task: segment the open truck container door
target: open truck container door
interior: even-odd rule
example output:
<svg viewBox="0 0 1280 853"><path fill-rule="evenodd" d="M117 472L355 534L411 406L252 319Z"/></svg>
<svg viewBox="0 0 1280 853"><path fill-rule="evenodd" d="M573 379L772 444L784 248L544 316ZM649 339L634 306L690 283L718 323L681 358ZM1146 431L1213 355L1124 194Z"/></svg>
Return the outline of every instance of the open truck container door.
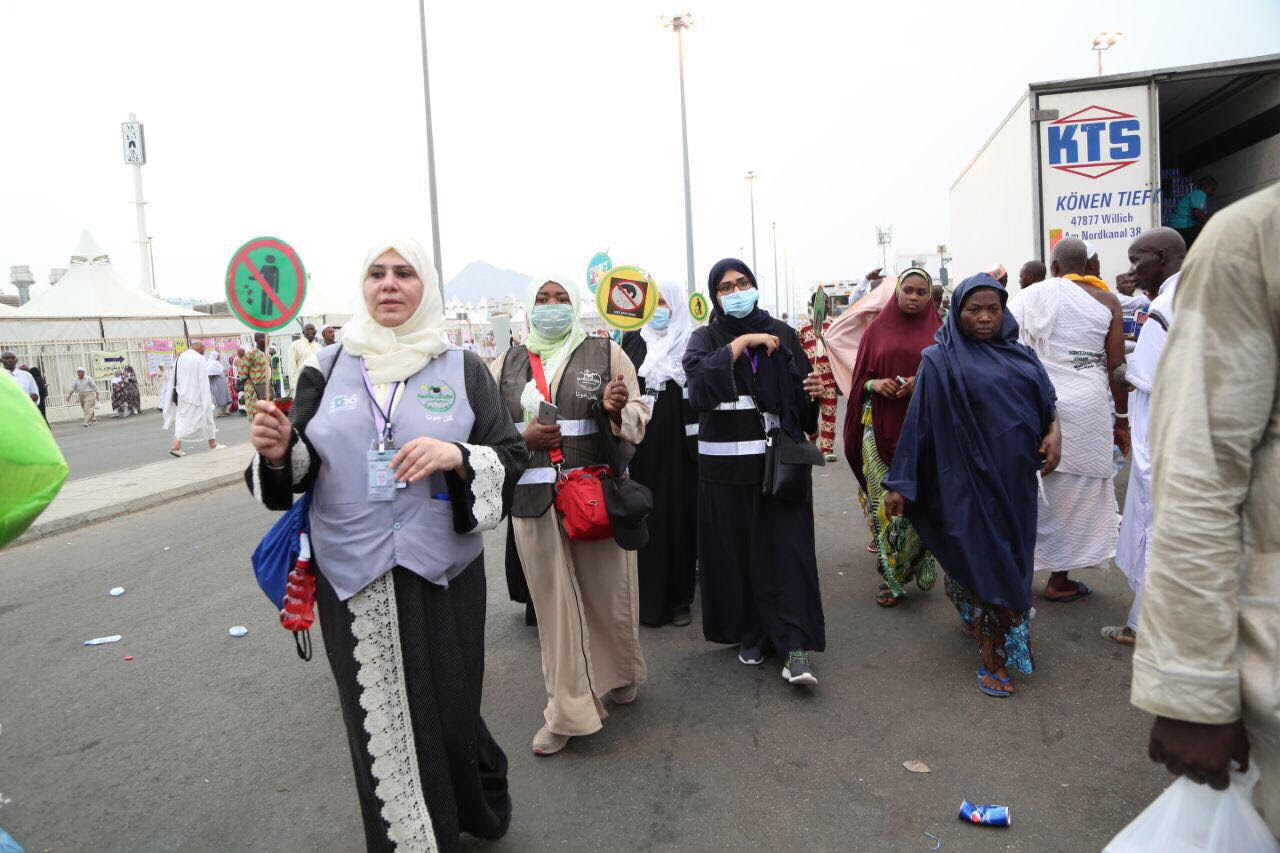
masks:
<svg viewBox="0 0 1280 853"><path fill-rule="evenodd" d="M1017 269L1028 259L1048 260L1054 244L1066 235L1084 238L1099 252L1103 278L1109 282L1128 269L1127 248L1132 239L1149 228L1167 223L1178 200L1194 188L1194 179L1213 174L1219 189L1208 205L1211 213L1280 179L1280 54L1268 56L1136 73L1032 84L959 176L950 189L952 268L961 279L999 262L1010 270L1011 288L1016 288Z"/></svg>
<svg viewBox="0 0 1280 853"><path fill-rule="evenodd" d="M1038 243L1042 257L1048 257L1061 238L1074 237L1084 240L1098 253L1102 269L1111 277L1129 267L1127 248L1133 239L1159 222L1159 171L1157 119L1153 116L1154 84L1139 86L1035 95L1033 118L1037 120L1040 207Z"/></svg>

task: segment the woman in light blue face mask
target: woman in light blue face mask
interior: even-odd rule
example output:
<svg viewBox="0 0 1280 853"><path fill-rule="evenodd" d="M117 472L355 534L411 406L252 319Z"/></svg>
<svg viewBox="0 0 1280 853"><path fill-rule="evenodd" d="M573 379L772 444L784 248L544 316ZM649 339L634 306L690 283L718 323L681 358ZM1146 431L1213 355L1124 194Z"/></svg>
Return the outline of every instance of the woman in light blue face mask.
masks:
<svg viewBox="0 0 1280 853"><path fill-rule="evenodd" d="M653 495L653 510L648 519L649 543L639 552L639 622L653 627L690 624L696 578L697 416L688 402L682 358L693 328L682 286L663 283L654 317L639 331L627 332L622 341L623 349L637 367L644 399L651 403L652 416L629 468L632 479L648 487Z"/></svg>
<svg viewBox="0 0 1280 853"><path fill-rule="evenodd" d="M510 515L516 548L538 624L547 701L532 747L534 754L547 757L563 749L573 736L585 736L601 729L606 697L619 705L632 703L647 671L639 642L636 601L638 593L636 552L623 550L612 538L593 541L569 540L553 505L557 475L552 451L562 471L608 463L593 408L599 403L615 436L636 445L643 440L650 411L641 396L633 365L618 345L607 338L588 336L579 319L579 288L565 276L536 276L531 280L526 299L529 332L525 344L508 349L491 367L511 419L517 424L530 451L530 464L516 485ZM534 380L539 367L543 381Z"/></svg>
<svg viewBox="0 0 1280 853"><path fill-rule="evenodd" d="M691 406L700 413L698 444L698 563L702 581L701 595L704 637L711 642L739 645L739 661L758 666L771 651L783 659L782 677L795 685L817 684L809 652L825 649L825 626L817 575L812 501L790 502L762 494L767 444L766 431L784 433L794 442L807 442L806 435L817 431L822 380L812 369L795 330L757 306L759 291L752 271L738 259L724 259L713 267L707 284L715 303L710 324L693 332L683 358Z"/></svg>

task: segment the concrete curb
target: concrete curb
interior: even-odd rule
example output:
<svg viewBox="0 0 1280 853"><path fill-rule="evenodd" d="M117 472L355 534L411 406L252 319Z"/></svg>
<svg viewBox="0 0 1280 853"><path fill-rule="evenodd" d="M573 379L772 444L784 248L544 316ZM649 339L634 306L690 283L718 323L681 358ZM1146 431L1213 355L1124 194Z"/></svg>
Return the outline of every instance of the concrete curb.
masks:
<svg viewBox="0 0 1280 853"><path fill-rule="evenodd" d="M149 494L79 513L43 522L38 521L30 526L24 534L12 542L9 547L29 542L73 528L108 520L156 506L181 497L212 489L243 482L243 471L237 471L191 482L166 490Z"/></svg>

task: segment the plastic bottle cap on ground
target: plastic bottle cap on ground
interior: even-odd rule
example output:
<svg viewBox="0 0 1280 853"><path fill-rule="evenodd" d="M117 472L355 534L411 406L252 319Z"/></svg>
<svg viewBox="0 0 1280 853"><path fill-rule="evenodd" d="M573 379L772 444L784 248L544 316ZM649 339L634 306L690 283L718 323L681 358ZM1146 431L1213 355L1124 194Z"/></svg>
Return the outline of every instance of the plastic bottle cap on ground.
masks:
<svg viewBox="0 0 1280 853"><path fill-rule="evenodd" d="M233 637L243 637L248 633L248 629L244 626L239 625L229 628L229 635Z"/></svg>
<svg viewBox="0 0 1280 853"><path fill-rule="evenodd" d="M114 597L118 597L123 595L125 593L125 589L121 586L117 586L110 589L109 594Z"/></svg>

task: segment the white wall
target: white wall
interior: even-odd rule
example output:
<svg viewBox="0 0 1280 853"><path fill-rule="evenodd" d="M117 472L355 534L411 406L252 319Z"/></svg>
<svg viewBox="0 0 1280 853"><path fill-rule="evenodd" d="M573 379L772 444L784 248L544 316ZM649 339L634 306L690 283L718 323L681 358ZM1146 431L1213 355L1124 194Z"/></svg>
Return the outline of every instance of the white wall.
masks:
<svg viewBox="0 0 1280 853"><path fill-rule="evenodd" d="M948 268L956 283L999 262L1007 268L1014 280L1021 265L1034 257L1035 227L1033 188L1032 128L1028 93L1020 101L984 148L979 152L950 190L950 251L953 259Z"/></svg>

